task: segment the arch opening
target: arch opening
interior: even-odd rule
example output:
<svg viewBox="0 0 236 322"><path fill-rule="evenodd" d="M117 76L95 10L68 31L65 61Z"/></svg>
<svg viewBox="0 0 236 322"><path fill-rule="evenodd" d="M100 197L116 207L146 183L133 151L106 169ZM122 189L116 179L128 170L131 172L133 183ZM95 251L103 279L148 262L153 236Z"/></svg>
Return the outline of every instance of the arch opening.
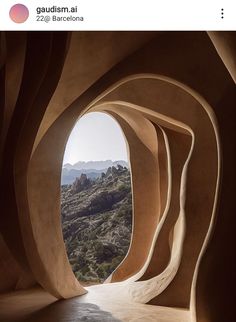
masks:
<svg viewBox="0 0 236 322"><path fill-rule="evenodd" d="M90 112L81 117L75 125L68 139L65 151L61 176L61 219L63 236L69 261L76 278L85 286L104 282L124 259L129 249L132 227L132 194L130 169L128 151L125 137L120 127L113 117L104 112Z"/></svg>
<svg viewBox="0 0 236 322"><path fill-rule="evenodd" d="M104 297L107 290L107 295L111 299L111 290L114 286L114 300L128 301L146 303L152 299L154 305L174 306L188 309L191 303L191 312L194 312L194 300L195 288L193 275L197 275L196 270L205 236L210 234L217 196L219 169L219 148L215 123L211 116L211 111L191 93L187 91L185 87L177 85L157 76L150 75L146 77L137 75L122 82L87 106L87 111L105 111L115 118L124 132L129 144L130 160L132 167L132 181L134 214L135 218L131 244L128 254L112 275L109 281L118 282L95 287L91 286L89 290L101 291ZM37 148L31 161L29 184L38 189L34 181L34 172L41 156L45 148L48 153L47 172L42 173L42 179L49 173L48 169L55 166L51 159L52 150L61 157L54 178L59 179L56 186L52 176L49 182L56 199L58 195L62 158L67 137L69 130L76 120L84 111L85 102L78 100L58 121L50 130ZM180 250L177 266L173 268L165 265L164 271L160 274L156 271L156 265L152 260L155 254L155 243L158 248L162 239L168 246L170 241L166 238L175 218L171 213L163 210L170 208L170 203L165 202L166 198L171 202L183 205L185 210L186 228L184 242ZM181 143L176 145L174 132L181 133L187 138L186 134L190 133L194 143L192 156L187 170L185 163L181 162L180 167L175 165L176 153L172 148L185 146ZM70 279L76 282L63 247L59 247L61 252L56 255L72 274ZM206 159L214 161L215 166L198 173L199 166L202 170ZM196 223L200 230L204 229L204 234L193 240L192 230L196 232ZM54 200L50 194L50 205L56 220L60 219L54 205ZM166 283L159 288L164 272L171 269ZM186 177L178 174L181 166L187 175L187 190L183 184ZM211 193L207 211L205 203L199 202ZM56 230L56 234L49 234L50 238L55 235L63 243L61 231ZM148 268L155 270L152 275L142 277L143 273L148 273ZM190 252L188 247L189 241L195 250L195 256ZM174 93L177 98L175 106L169 93ZM45 247L41 247L41 257L45 256ZM170 165L173 164L172 175L168 176ZM165 218L163 225L159 225L159 218ZM174 193L174 188L181 188L180 193ZM194 122L196 114L202 122ZM144 88L148 89L149 95L144 95ZM197 194L197 190L200 185L202 194ZM158 170L164 169L160 164L166 164L163 172ZM62 143L59 145L51 144L56 141ZM29 192L29 198L34 191L32 188ZM75 294L74 290L70 290L70 296ZM157 202L157 196L163 202ZM88 97L88 105L92 97ZM155 168L155 176L151 170ZM185 288L183 293L183 278ZM67 278L66 273L61 275ZM52 136L55 140L49 140ZM167 195L161 195L166 191ZM161 258L159 250L158 258ZM178 194L184 202L179 199ZM209 184L205 184L206 179ZM167 187L172 186L172 190ZM204 213L201 208L204 207Z"/></svg>

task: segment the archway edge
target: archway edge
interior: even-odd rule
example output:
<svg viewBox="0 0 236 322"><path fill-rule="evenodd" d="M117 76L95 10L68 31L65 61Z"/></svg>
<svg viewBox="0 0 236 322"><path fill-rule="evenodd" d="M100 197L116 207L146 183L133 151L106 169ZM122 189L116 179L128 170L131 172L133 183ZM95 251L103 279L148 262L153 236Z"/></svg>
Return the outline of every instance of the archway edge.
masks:
<svg viewBox="0 0 236 322"><path fill-rule="evenodd" d="M218 124L213 108L208 104L207 100L202 97L199 93L187 85L169 77L162 75L155 74L149 73L141 73L128 76L117 82L101 94L94 100L88 106L83 113L85 113L90 109L92 109L102 105L103 104L109 104L110 97L106 102L107 97L110 94L123 85L127 84L133 81L147 79L156 80L160 80L167 83L171 84L184 91L195 99L204 110L206 113L211 123L214 132L217 149L217 162L218 162L216 187L213 207L212 214L208 230L202 247L199 255L194 274L192 286L191 291L191 308L192 318L195 319L196 317L196 286L198 273L201 260L207 248L213 229L214 224L218 198L220 181L221 177L221 149L219 132L218 128ZM110 103L116 103L125 105L124 103L119 101L114 102L110 101ZM134 104L131 104L126 102L129 107ZM173 124L176 124L176 120L173 120ZM187 124L182 124L184 129L184 127Z"/></svg>
<svg viewBox="0 0 236 322"><path fill-rule="evenodd" d="M57 150L58 155L62 163L62 158L69 131L73 126L79 116L85 113L90 110L91 111L102 98L120 85L124 84L136 79L153 79L157 80L174 85L182 90L186 93L190 94L203 107L206 112L211 120L215 133L216 140L218 148L218 159L220 163L220 147L216 121L212 110L205 100L199 95L185 85L179 83L166 77L152 74L137 74L139 75L130 76L125 78L108 89L108 90L101 94L95 99L84 109L83 107L86 106L84 96L79 104L80 98L77 100L70 106L67 109L54 123L48 130L38 145L36 150L32 153L31 160L39 157L38 153L43 151L44 147L48 144L48 140L52 134L52 137L57 131L57 127L62 124L65 116L67 120L67 129L62 130L59 136L59 143L58 147L54 147L54 150ZM208 233L204 247L207 243L208 239L211 236ZM29 190L31 185L30 180L28 180ZM86 97L88 103L90 97ZM220 166L217 173L220 174ZM216 205L216 197L215 201L214 210ZM202 251L202 255L204 250L203 246ZM200 262L201 255L199 258L199 264ZM52 152L52 148L48 150ZM60 176L60 172L56 175ZM61 169L56 169L57 172ZM63 145L60 141L60 139L63 143Z"/></svg>

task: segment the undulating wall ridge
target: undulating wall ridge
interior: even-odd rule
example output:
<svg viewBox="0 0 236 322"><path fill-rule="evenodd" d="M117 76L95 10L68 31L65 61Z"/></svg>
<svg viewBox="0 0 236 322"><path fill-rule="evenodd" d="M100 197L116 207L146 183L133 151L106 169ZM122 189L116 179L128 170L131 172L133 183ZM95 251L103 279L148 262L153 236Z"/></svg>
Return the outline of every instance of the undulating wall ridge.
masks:
<svg viewBox="0 0 236 322"><path fill-rule="evenodd" d="M69 298L86 292L75 278L69 264L64 245L60 220L60 179L63 156L67 140L76 121L87 112L101 111L109 114L119 123L124 133L129 150L132 176L133 208L133 232L129 253L103 286L104 297L113 297L114 302L146 303L166 307L176 307L191 312L191 321L216 322L226 318L230 322L233 314L230 295L232 284L234 258L232 252L235 220L233 216L235 209L233 194L235 178L235 145L234 134L236 121L235 60L235 33L177 32L112 32L56 32L30 32L26 33L1 33L1 123L1 181L3 189L1 194L0 251L1 273L0 292L30 287L38 283L48 292L58 298ZM116 294L111 295L109 290L115 286L117 290ZM96 285L89 290L96 290Z"/></svg>

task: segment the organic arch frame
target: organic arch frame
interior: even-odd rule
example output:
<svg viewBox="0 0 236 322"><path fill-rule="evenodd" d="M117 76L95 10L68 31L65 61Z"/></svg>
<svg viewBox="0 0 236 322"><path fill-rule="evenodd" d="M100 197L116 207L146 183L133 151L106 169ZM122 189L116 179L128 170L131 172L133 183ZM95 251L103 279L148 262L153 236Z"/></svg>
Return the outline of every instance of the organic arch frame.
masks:
<svg viewBox="0 0 236 322"><path fill-rule="evenodd" d="M127 256L112 276L112 281L124 281L119 283L121 288L131 289L135 292L140 290L140 286L151 284L161 276L161 272L168 266L170 256L161 263L161 267L156 267L155 256L158 252L158 244L154 244L153 240L166 243L166 236L161 236L161 228L158 232L158 226L168 203L169 191L168 172L173 155L178 161L179 155L175 148L175 142L181 143L186 155L184 160L179 160L178 170L179 174L175 180L176 185L181 185L181 178L186 162L189 162L188 168L187 183L195 180L199 185L206 180L206 173L211 179L210 184L202 195L203 200L208 195L208 211L204 222L204 216L198 217L200 230L194 232L192 220L197 217L189 211L193 206L195 213L203 203L194 201L191 197L194 191L193 187L189 190L187 185L185 207L187 224L185 240L190 241L192 246L197 248L190 272L186 272L186 262L189 255L189 243L187 248L183 245L181 261L185 260L185 264L180 263L173 277L161 294L153 293L152 301L159 305L183 307L188 308L191 303L192 314L195 319L195 290L198 268L202 255L205 250L212 230L218 192L220 171L220 149L216 121L210 107L198 94L184 85L171 79L153 74L141 74L127 77L112 86L105 92L101 90L100 95L92 90L77 100L63 112L45 134L40 141L35 144L28 167L28 175L27 184L28 190L27 201L28 211L25 211L25 206L20 203L22 197L21 190L21 181L16 168L16 188L21 227L25 241L27 255L32 269L39 283L47 290L58 297L69 297L84 293L84 290L75 279L69 265L65 250L60 224L60 175L63 153L70 131L77 119L87 111L98 110L103 110L112 115L118 121L126 135L127 141L130 146L130 156L132 171L133 189L140 189L133 192L133 196L146 193L142 183L147 183L149 179L152 188L146 196L148 200L145 205L150 207L149 215L146 219L152 229L149 238L143 238L145 244L140 253L135 252L142 241L139 231L134 229L132 243ZM161 172L146 177L134 176L141 159ZM207 160L205 152L209 153L208 158L212 161L211 168L199 176L196 171ZM138 213L139 207L134 214L135 225L140 228L142 224L142 212ZM183 279L188 287L180 297L180 302L176 303L177 294L182 291L179 286ZM51 228L42 240L41 236L44 231L48 220ZM170 218L174 221L168 225L169 229L176 224L177 220L172 211ZM197 242L190 235L191 228L193 233L198 233ZM135 163L133 153L137 153L143 152ZM164 200L158 204L153 196L158 196L157 200ZM145 270L142 275L138 274L145 265ZM131 279L138 273L137 281ZM163 172L160 168L160 164L165 165ZM176 236L180 236L176 225ZM42 218L42 214L47 214L47 218ZM109 284L105 284L104 289L109 288ZM47 188L44 192L46 179ZM51 193L50 199L48 193L49 189ZM42 205L42 199L47 200ZM53 245L49 249L46 245ZM184 187L181 193L185 194ZM139 149L134 148L139 145Z"/></svg>

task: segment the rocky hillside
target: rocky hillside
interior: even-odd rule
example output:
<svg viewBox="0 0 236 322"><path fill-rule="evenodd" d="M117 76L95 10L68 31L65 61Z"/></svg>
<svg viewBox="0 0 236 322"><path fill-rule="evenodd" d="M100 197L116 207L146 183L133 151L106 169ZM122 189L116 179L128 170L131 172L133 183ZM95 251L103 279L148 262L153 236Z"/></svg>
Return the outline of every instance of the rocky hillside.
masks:
<svg viewBox="0 0 236 322"><path fill-rule="evenodd" d="M130 177L130 171L125 167L119 165L110 167L97 178L95 179L88 178L86 174L82 174L70 185L63 185L61 188L61 210L63 233L69 259L76 277L81 281L87 283L100 283L105 280L124 258L129 248L132 225L132 199Z"/></svg>
<svg viewBox="0 0 236 322"><path fill-rule="evenodd" d="M106 160L104 161L92 161L86 162L80 161L74 164L73 165L68 163L63 166L61 178L61 185L70 184L72 184L76 178L76 177L80 177L81 174L86 174L88 178L94 179L99 178L102 172L106 172L108 168L113 166L117 167L118 164L124 167L128 168L128 164L127 162L123 160L115 161L110 160Z"/></svg>

